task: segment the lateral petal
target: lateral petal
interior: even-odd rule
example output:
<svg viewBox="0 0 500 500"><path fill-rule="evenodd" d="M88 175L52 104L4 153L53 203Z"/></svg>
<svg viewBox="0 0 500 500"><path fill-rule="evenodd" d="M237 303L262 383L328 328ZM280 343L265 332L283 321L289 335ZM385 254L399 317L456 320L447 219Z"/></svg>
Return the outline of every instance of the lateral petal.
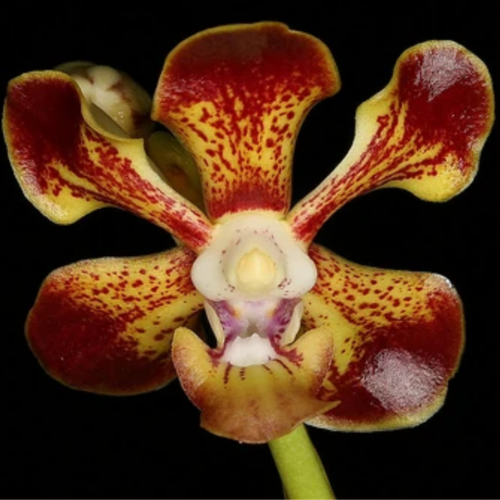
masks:
<svg viewBox="0 0 500 500"><path fill-rule="evenodd" d="M148 257L130 258L107 258L80 262L57 270L48 276L42 286L35 304L28 318L26 332L30 346L44 368L49 374L64 384L76 389L103 394L122 395L142 393L162 387L176 376L170 356L170 348L174 329L185 324L191 328L196 326L197 314L203 306L203 299L191 284L189 272L196 255L183 247L175 249Z"/></svg>
<svg viewBox="0 0 500 500"><path fill-rule="evenodd" d="M357 265L337 256L323 247L311 245L310 256L318 267L318 280L316 286L304 298L304 328L327 327L334 334L334 361L330 373L322 387L321 398L337 403L335 407L323 415L307 422L312 425L338 430L368 431L414 426L426 420L439 409L444 400L449 379L453 376L458 366L464 342L464 328L461 302L455 290L445 278L434 274L385 270Z"/></svg>
<svg viewBox="0 0 500 500"><path fill-rule="evenodd" d="M247 443L264 443L288 433L305 420L323 412L331 407L331 403L315 398L329 368L332 358L332 335L325 327L307 333L292 345L283 348L280 357L261 365L238 367L221 361L221 351L210 348L187 328L179 328L175 333L172 350L173 361L183 389L191 400L201 411L201 426L215 434Z"/></svg>
<svg viewBox="0 0 500 500"><path fill-rule="evenodd" d="M64 73L55 71L25 73L10 82L5 107L3 124L10 159L16 176L26 196L40 211L54 222L68 224L101 207L111 205L126 209L151 221L164 228L195 251L202 248L210 241L211 225L201 211L168 186L145 154L143 140L114 135L100 126L93 117L86 100L72 78Z"/></svg>
<svg viewBox="0 0 500 500"><path fill-rule="evenodd" d="M287 218L299 240L309 243L324 223L337 209L356 196L381 187L397 187L405 189L422 199L430 201L444 201L456 195L468 186L476 174L480 152L493 124L494 100L490 75L482 61L457 43L446 41L432 41L417 45L404 52L397 62L392 79L387 87L358 108L356 118L356 132L353 146L341 164L312 192L295 206Z"/></svg>
<svg viewBox="0 0 500 500"><path fill-rule="evenodd" d="M291 165L294 145L300 125L310 108L318 101L335 93L340 85L337 69L328 48L316 38L303 33L291 31L283 24L270 22L247 25L232 25L206 30L184 41L168 56L155 94L153 106L153 119L160 121L176 134L194 156L200 170L207 212L212 220L218 220L227 214L249 210L271 211L283 217L289 209L291 190Z"/></svg>

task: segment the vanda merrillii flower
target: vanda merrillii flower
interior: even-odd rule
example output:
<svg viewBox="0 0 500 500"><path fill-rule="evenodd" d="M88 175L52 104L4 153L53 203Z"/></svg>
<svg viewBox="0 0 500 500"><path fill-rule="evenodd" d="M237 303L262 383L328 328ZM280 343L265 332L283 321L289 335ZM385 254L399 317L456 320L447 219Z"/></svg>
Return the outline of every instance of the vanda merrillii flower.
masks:
<svg viewBox="0 0 500 500"><path fill-rule="evenodd" d="M289 432L300 423L340 430L376 430L413 426L429 418L443 403L448 382L457 368L463 345L463 316L459 297L445 277L421 272L390 271L356 265L311 242L317 231L337 209L356 196L381 187L400 187L425 200L445 201L464 189L474 177L481 148L493 122L493 96L489 74L481 61L457 43L432 41L410 48L399 59L389 85L357 109L355 142L344 160L315 190L290 209L292 152L301 122L314 103L337 92L340 84L336 66L325 44L307 34L291 31L282 23L266 23L211 28L184 41L168 56L152 104L152 118L168 127L177 139L166 132L152 133L149 96L128 77L109 68L82 63L66 64L57 70L26 73L10 82L4 117L4 130L14 171L27 197L42 213L57 223L70 224L93 210L110 205L126 209L159 225L174 236L179 246L160 254L137 258L109 258L80 262L53 272L45 281L27 321L28 343L48 373L70 387L103 394L136 394L162 387L177 375L185 392L201 412L202 425L213 433L246 442L266 442ZM200 318L204 309L218 344L213 349L205 343Z"/></svg>

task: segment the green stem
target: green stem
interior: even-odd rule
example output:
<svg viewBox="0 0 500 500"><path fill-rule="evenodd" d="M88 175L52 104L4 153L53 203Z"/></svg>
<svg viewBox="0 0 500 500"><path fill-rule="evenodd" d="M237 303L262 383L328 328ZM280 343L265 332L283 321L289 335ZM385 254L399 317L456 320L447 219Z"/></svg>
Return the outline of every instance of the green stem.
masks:
<svg viewBox="0 0 500 500"><path fill-rule="evenodd" d="M335 499L334 495L320 459L309 437L304 425L301 425L289 434L268 443L283 484L286 496L291 499Z"/></svg>

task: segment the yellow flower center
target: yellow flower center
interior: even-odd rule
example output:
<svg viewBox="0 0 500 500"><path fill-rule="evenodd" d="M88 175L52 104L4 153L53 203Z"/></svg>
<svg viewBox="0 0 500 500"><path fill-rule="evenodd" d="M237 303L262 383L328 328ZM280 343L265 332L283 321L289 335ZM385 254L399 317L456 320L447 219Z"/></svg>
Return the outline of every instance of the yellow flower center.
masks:
<svg viewBox="0 0 500 500"><path fill-rule="evenodd" d="M236 275L240 289L250 293L265 292L270 285L274 282L277 270L275 261L269 255L257 248L253 248L251 251L243 255L238 264L236 270Z"/></svg>

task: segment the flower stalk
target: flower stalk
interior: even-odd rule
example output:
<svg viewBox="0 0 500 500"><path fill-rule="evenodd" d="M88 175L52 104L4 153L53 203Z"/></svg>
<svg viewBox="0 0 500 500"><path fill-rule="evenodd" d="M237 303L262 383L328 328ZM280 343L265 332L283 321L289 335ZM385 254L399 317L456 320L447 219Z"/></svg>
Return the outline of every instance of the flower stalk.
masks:
<svg viewBox="0 0 500 500"><path fill-rule="evenodd" d="M322 463L309 437L305 425L301 425L288 434L269 442L269 446L278 471L281 478L286 498L295 499L336 499Z"/></svg>

